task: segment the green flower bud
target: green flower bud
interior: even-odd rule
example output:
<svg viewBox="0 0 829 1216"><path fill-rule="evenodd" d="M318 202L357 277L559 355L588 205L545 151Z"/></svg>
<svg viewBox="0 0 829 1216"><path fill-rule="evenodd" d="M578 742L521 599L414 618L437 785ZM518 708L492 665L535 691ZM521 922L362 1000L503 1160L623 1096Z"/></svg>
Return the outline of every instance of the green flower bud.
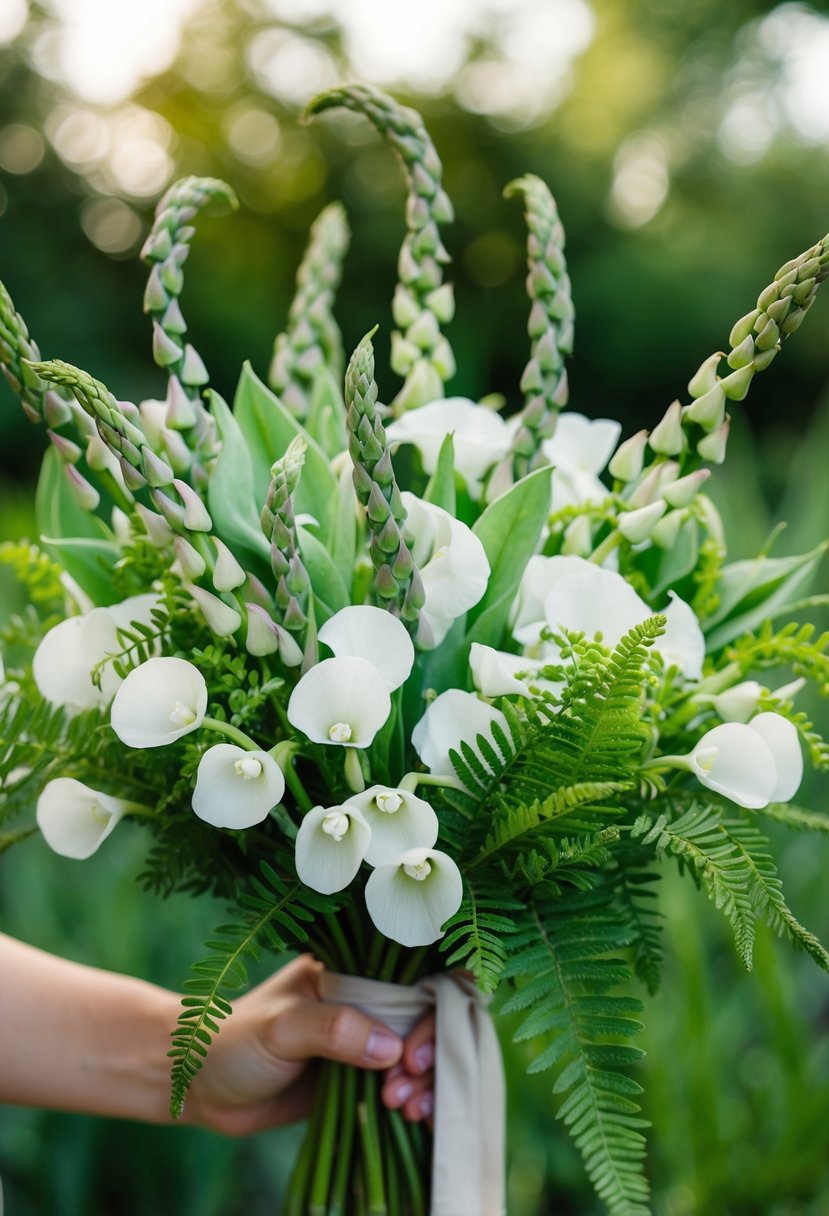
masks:
<svg viewBox="0 0 829 1216"><path fill-rule="evenodd" d="M704 459L715 464L720 464L724 461L730 424L730 420L727 415L722 425L716 430L705 436L697 445L697 452Z"/></svg>
<svg viewBox="0 0 829 1216"><path fill-rule="evenodd" d="M634 481L640 476L643 466L644 454L648 439L648 431L640 430L621 444L609 462L608 470L614 479L624 482Z"/></svg>
<svg viewBox="0 0 829 1216"><path fill-rule="evenodd" d="M694 400L685 410L685 417L689 420L697 423L706 430L711 431L717 429L722 423L725 412L725 392L722 386L723 382L718 380L714 386L703 395Z"/></svg>
<svg viewBox="0 0 829 1216"><path fill-rule="evenodd" d="M658 454L670 456L676 455L682 451L685 443L681 419L681 407L679 401L675 400L668 408L663 418L650 435L649 444L652 450Z"/></svg>
<svg viewBox="0 0 829 1216"><path fill-rule="evenodd" d="M715 352L704 361L689 382L688 391L693 398L700 398L706 395L715 388L718 383L717 369L723 356L723 352Z"/></svg>
<svg viewBox="0 0 829 1216"><path fill-rule="evenodd" d="M667 504L663 501L656 501L642 507L627 512L619 516L617 523L618 529L631 544L638 544L648 539L657 523L667 511Z"/></svg>

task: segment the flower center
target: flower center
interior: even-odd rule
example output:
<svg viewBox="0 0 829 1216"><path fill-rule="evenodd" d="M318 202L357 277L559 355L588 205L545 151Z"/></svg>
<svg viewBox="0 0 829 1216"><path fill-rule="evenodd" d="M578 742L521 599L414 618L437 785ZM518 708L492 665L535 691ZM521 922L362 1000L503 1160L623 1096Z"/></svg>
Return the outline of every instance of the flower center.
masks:
<svg viewBox="0 0 829 1216"><path fill-rule="evenodd" d="M388 814L393 814L398 811L404 801L396 791L384 791L376 794L375 801L378 809L382 812Z"/></svg>
<svg viewBox="0 0 829 1216"><path fill-rule="evenodd" d="M431 872L432 868L428 860L425 860L417 864L405 864L403 867L404 871L409 877L419 881L425 880Z"/></svg>
<svg viewBox="0 0 829 1216"><path fill-rule="evenodd" d="M170 720L176 727L189 726L196 720L196 713L181 701L177 700L174 705L170 714Z"/></svg>
<svg viewBox="0 0 829 1216"><path fill-rule="evenodd" d="M93 821L104 827L109 821L110 815L96 799L91 802L91 817Z"/></svg>
<svg viewBox="0 0 829 1216"><path fill-rule="evenodd" d="M262 765L260 761L253 756L247 755L237 760L234 764L234 771L241 777L246 780L254 779L260 776L262 772Z"/></svg>
<svg viewBox="0 0 829 1216"><path fill-rule="evenodd" d="M338 844L348 832L350 824L348 815L341 811L332 811L325 816L321 824L323 832L331 836Z"/></svg>
<svg viewBox="0 0 829 1216"><path fill-rule="evenodd" d="M719 751L718 747L709 747L698 751L695 758L698 766L704 773L710 773L716 761Z"/></svg>
<svg viewBox="0 0 829 1216"><path fill-rule="evenodd" d="M329 729L328 734L330 741L336 743L345 743L351 740L352 734L352 728L348 723L338 722L332 725Z"/></svg>
<svg viewBox="0 0 829 1216"><path fill-rule="evenodd" d="M436 561L446 556L449 551L449 545L442 545L434 551L431 561Z"/></svg>

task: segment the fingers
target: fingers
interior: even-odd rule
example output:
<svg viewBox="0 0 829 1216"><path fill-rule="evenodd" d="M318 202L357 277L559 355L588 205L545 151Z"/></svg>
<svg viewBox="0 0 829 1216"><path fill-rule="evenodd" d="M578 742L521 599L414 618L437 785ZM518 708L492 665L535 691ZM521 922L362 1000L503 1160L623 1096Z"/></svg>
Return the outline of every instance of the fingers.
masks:
<svg viewBox="0 0 829 1216"><path fill-rule="evenodd" d="M295 1061L319 1057L370 1069L384 1069L393 1065L401 1058L403 1047L402 1041L386 1027L355 1008L313 1001L302 1001L287 1007L271 1021L267 1034L267 1047L277 1059Z"/></svg>
<svg viewBox="0 0 829 1216"><path fill-rule="evenodd" d="M414 1078L396 1068L388 1073L381 1092L382 1101L390 1110L400 1109L408 1120L417 1121L431 1117L434 1107L434 1074L431 1070L419 1077Z"/></svg>
<svg viewBox="0 0 829 1216"><path fill-rule="evenodd" d="M417 1077L432 1069L434 1065L435 1055L435 1015L432 1010L421 1019L405 1040L402 1061L405 1070L413 1077Z"/></svg>

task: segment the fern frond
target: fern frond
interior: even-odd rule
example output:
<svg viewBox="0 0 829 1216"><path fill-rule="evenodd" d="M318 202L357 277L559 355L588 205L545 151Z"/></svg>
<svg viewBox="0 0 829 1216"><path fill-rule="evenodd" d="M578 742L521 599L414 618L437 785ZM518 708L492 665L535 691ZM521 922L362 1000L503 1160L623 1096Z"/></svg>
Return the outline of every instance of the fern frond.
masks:
<svg viewBox="0 0 829 1216"><path fill-rule="evenodd" d="M636 1062L644 1053L622 1041L642 1029L635 1016L643 1006L634 998L612 994L611 990L629 979L630 970L621 959L606 956L626 948L631 938L625 919L611 908L612 890L603 888L587 893L568 893L564 899L537 893L530 902L530 924L510 941L511 953L504 976L525 978L501 1008L503 1013L527 1012L515 1035L515 1040L547 1040L528 1068L530 1072L556 1069L554 1092L566 1095L558 1113L585 1159L588 1175L613 1216L648 1216L649 1187L643 1171L645 1144L642 1129L647 1126L636 1099L642 1087L618 1069Z"/></svg>
<svg viewBox="0 0 829 1216"><path fill-rule="evenodd" d="M508 803L497 809L493 819L493 827L477 857L472 862L473 866L479 864L496 853L510 857L528 843L527 837L533 838L533 842L540 836L544 828L567 816L568 826L577 831L585 831L595 826L595 815L607 815L610 809L604 805L611 796L632 787L622 782L584 782L555 789L543 800L536 799L528 806L510 807Z"/></svg>
<svg viewBox="0 0 829 1216"><path fill-rule="evenodd" d="M767 817L783 824L792 829L824 832L829 833L829 815L813 811L788 804L771 804L757 812Z"/></svg>
<svg viewBox="0 0 829 1216"><path fill-rule="evenodd" d="M616 855L617 866L614 876L616 902L627 918L632 934L631 948L635 975L645 984L649 993L653 996L659 989L662 958L662 925L663 915L656 906L657 894L653 887L660 877L658 870L644 868L640 850L627 849Z"/></svg>
<svg viewBox="0 0 829 1216"><path fill-rule="evenodd" d="M756 634L748 633L736 639L725 653L729 662L738 662L744 671L784 666L791 666L795 676L802 676L815 682L824 695L829 691L829 630L815 637L815 625L790 622L776 630L772 620L766 620Z"/></svg>
<svg viewBox="0 0 829 1216"><path fill-rule="evenodd" d="M507 960L507 950L504 939L517 931L517 914L524 911L524 905L505 894L503 886L482 883L478 885L468 883L461 907L445 926L445 935L440 942L440 950L448 955L445 968L463 967L471 971L479 988L486 993L493 993L498 986Z"/></svg>

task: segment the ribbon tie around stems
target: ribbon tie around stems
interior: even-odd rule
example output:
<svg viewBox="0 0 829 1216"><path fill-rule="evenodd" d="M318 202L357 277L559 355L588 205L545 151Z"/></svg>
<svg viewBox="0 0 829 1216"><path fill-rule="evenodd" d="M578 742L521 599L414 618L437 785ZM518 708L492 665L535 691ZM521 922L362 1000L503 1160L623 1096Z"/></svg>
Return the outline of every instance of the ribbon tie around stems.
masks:
<svg viewBox="0 0 829 1216"><path fill-rule="evenodd" d="M434 1139L430 1216L505 1216L504 1146L505 1134L505 1084L500 1048L485 998L470 980L458 973L437 973L410 986L326 972L320 977L323 1001L352 1005L381 1021L403 1038L432 1006L436 1012L436 1041Z"/></svg>

